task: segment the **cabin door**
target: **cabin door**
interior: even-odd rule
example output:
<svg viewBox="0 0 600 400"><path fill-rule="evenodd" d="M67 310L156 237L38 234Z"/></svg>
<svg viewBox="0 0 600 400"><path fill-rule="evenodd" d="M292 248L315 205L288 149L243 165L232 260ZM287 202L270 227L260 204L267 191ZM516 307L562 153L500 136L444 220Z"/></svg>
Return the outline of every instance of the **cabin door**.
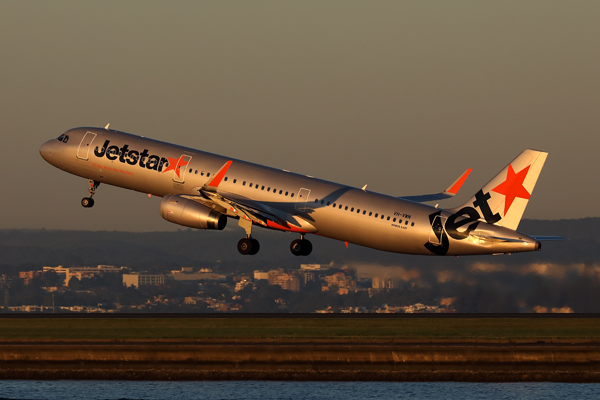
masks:
<svg viewBox="0 0 600 400"><path fill-rule="evenodd" d="M430 233L429 242L432 244L437 246L442 245L442 240L444 228L445 223L447 218L438 215L434 219L432 225L432 229Z"/></svg>
<svg viewBox="0 0 600 400"><path fill-rule="evenodd" d="M298 196L296 204L296 210L303 211L307 209L307 203L311 190L305 188L301 188L298 193Z"/></svg>
<svg viewBox="0 0 600 400"><path fill-rule="evenodd" d="M91 147L91 144L97 135L96 133L88 132L86 132L86 133L82 139L78 149L77 156L77 158L84 160L88 160L89 156L89 151Z"/></svg>

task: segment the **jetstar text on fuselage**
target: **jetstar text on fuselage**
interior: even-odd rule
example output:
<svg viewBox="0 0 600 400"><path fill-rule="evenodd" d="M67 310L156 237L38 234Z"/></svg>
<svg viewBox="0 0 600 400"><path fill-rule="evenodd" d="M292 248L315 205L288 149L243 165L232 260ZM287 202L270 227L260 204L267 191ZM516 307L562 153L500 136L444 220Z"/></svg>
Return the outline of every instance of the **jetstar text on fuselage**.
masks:
<svg viewBox="0 0 600 400"><path fill-rule="evenodd" d="M150 155L148 149L145 149L141 152L135 150L129 149L129 145L125 144L120 148L117 146L109 146L111 140L106 140L101 148L97 147L95 148L94 153L99 158L105 157L110 160L113 161L117 160L122 163L126 163L130 165L138 165L143 168L163 172L163 167L168 166L170 161L166 158L155 155Z"/></svg>

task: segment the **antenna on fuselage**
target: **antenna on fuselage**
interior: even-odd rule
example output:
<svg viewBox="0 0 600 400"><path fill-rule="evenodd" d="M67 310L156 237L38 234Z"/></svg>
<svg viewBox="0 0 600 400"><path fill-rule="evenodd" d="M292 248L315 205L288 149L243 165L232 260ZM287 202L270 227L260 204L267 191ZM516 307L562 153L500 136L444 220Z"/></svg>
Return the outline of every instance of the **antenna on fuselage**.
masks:
<svg viewBox="0 0 600 400"><path fill-rule="evenodd" d="M109 128L110 123L108 123L105 127L104 129L106 130L110 129Z"/></svg>
<svg viewBox="0 0 600 400"><path fill-rule="evenodd" d="M362 190L366 192L367 184L365 184L362 188Z"/></svg>

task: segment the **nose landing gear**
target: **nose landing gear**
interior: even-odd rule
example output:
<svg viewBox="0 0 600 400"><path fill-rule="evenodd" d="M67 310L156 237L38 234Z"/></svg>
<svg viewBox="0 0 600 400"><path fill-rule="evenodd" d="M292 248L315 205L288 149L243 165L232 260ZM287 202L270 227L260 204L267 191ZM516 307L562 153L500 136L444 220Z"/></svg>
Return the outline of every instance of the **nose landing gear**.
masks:
<svg viewBox="0 0 600 400"><path fill-rule="evenodd" d="M100 184L100 182L89 179L88 182L90 186L88 189L90 196L86 197L81 200L81 203L84 208L89 208L93 207L94 203L93 196L94 195L96 190Z"/></svg>
<svg viewBox="0 0 600 400"><path fill-rule="evenodd" d="M293 240L290 246L290 249L293 255L298 256L308 256L312 251L312 246L311 242L305 239L303 234L300 239Z"/></svg>

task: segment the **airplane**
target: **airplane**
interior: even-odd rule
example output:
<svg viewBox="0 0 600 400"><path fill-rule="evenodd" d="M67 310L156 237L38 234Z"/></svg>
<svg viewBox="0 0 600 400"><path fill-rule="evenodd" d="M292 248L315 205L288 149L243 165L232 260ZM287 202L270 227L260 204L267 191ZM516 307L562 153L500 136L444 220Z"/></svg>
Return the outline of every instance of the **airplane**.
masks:
<svg viewBox="0 0 600 400"><path fill-rule="evenodd" d="M357 188L185 147L110 129L109 124L105 128L83 127L71 129L41 145L40 154L50 164L62 170L87 179L89 195L81 200L82 207L93 207L95 192L102 183L161 197L160 214L167 221L192 228L216 230L224 229L229 219L235 219L246 234L238 243L237 248L242 255L256 255L261 244L251 235L254 227L297 233L299 237L290 244L291 253L296 256L306 256L312 252L312 244L305 236L313 234L354 244L390 252L420 255L463 255L506 254L541 250L541 240L559 240L564 238L548 236L528 236L516 231L548 153L529 149L525 150L461 207L444 209L422 203L450 198L456 195L471 171L467 170L443 192L428 195L397 197L368 191L365 187Z"/></svg>

